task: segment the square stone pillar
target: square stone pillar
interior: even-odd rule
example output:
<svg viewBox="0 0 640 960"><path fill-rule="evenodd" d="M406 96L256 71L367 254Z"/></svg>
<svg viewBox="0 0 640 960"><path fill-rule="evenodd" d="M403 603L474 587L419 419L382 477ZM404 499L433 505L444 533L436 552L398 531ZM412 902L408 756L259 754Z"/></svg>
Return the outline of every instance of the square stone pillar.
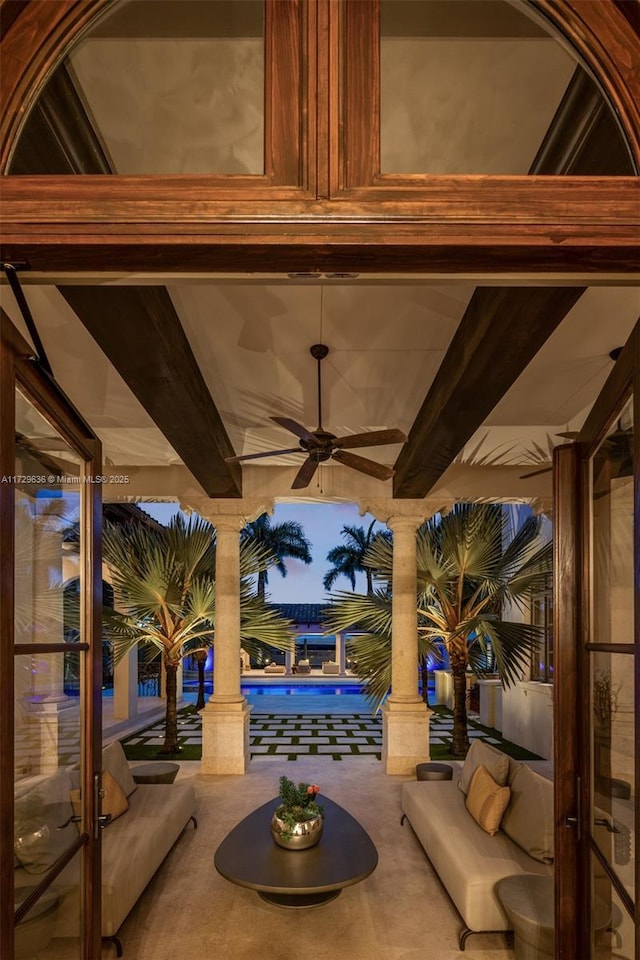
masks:
<svg viewBox="0 0 640 960"><path fill-rule="evenodd" d="M416 764L430 760L430 748L429 744L431 711L427 709L426 704L422 701L411 704L402 704L391 702L388 698L382 708L383 734L382 760L387 774L394 775L414 774Z"/></svg>
<svg viewBox="0 0 640 960"><path fill-rule="evenodd" d="M246 773L250 755L250 716L251 708L244 699L239 703L222 704L209 701L205 709L201 711L203 749L200 771L204 774L229 774L240 775Z"/></svg>
<svg viewBox="0 0 640 960"><path fill-rule="evenodd" d="M134 719L137 715L138 711L138 649L137 645L131 649L115 664L113 674L113 714L114 720Z"/></svg>

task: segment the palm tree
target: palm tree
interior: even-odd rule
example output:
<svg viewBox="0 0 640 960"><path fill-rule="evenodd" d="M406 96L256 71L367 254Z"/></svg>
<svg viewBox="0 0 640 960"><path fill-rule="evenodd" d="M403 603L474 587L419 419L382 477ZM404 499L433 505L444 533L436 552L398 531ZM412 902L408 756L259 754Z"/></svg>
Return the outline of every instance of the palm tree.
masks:
<svg viewBox="0 0 640 960"><path fill-rule="evenodd" d="M177 672L183 656L215 643L215 531L211 524L196 516L185 521L182 515L176 515L168 526L155 528L138 524L105 525L103 536L103 556L110 570L115 594L116 611L105 611L105 627L113 644L116 661L138 643L148 648L151 660L161 654L166 676L166 700L165 741L160 753L173 754L179 751L177 735ZM245 649L257 655L267 644L282 649L292 649L291 624L252 593L251 576L266 568L271 558L263 549L244 542L240 551L240 572L241 638Z"/></svg>
<svg viewBox="0 0 640 960"><path fill-rule="evenodd" d="M364 559L376 538L380 538L387 543L391 543L391 532L387 530L372 533L376 522L374 519L366 531L363 526L358 527L347 525L343 526L341 533L346 542L331 549L326 558L332 565L323 578L323 585L326 590L331 590L336 579L341 576L347 577L351 584L353 590L355 590L357 572L364 572L366 576L368 595L373 591L373 580L371 568L365 564Z"/></svg>
<svg viewBox="0 0 640 960"><path fill-rule="evenodd" d="M532 624L500 619L507 603L521 608L542 588L552 566L552 544L540 541L540 520L530 516L514 535L506 512L497 504L457 504L446 516L430 518L417 532L417 598L419 657L438 655L438 644L442 644L448 654L454 681L454 722L452 752L455 757L464 757L468 748L466 701L466 674L468 666L479 675L487 669L487 654L491 651L504 686L508 686L519 678L541 638L541 628ZM364 560L381 586L366 596L340 592L326 619L331 629L344 629L357 623L368 632L350 641L371 701L378 707L388 692L391 680L391 603L392 545L383 539L376 539Z"/></svg>
<svg viewBox="0 0 640 960"><path fill-rule="evenodd" d="M268 566L274 566L284 578L287 573L286 566L283 562L285 558L297 559L308 565L312 562L312 557L310 552L311 544L304 535L303 526L297 521L288 521L272 525L270 516L265 513L256 520L246 525L240 534L241 542L250 543L263 548L271 554L271 560ZM266 585L268 581L268 573L266 568L258 570L257 595L264 600Z"/></svg>

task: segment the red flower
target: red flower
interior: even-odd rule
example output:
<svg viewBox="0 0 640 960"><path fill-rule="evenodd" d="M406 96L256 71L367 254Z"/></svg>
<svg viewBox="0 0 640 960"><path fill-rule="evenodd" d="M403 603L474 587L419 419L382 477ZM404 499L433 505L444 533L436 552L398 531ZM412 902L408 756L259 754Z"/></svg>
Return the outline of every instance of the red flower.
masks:
<svg viewBox="0 0 640 960"><path fill-rule="evenodd" d="M315 795L320 792L320 787L317 785L309 785L307 788L307 794L316 796Z"/></svg>

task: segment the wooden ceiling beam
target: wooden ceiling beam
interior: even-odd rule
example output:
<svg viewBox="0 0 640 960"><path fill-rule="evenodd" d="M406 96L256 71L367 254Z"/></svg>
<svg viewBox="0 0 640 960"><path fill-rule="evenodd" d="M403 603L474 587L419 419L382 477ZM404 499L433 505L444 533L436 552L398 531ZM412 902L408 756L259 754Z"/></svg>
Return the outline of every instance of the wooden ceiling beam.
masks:
<svg viewBox="0 0 640 960"><path fill-rule="evenodd" d="M225 457L234 455L234 451L167 291L161 287L111 287L63 286L58 289L187 467L210 497L238 497L242 495L241 472L239 465L225 463Z"/></svg>
<svg viewBox="0 0 640 960"><path fill-rule="evenodd" d="M585 287L539 288L496 288L482 287L475 290L395 465L394 496L401 498L420 498L426 496L464 446L507 392L584 292ZM562 176L611 173L631 177L634 171L632 157L595 84L579 67L569 84L531 167L530 174Z"/></svg>
<svg viewBox="0 0 640 960"><path fill-rule="evenodd" d="M164 287L59 287L62 294L194 477L210 497L241 497L241 472L238 466L226 464L224 458L235 453L168 293ZM76 174L111 174L109 159L102 147L66 67L62 64L54 74L30 115L13 157L11 172L19 174Z"/></svg>
<svg viewBox="0 0 640 960"><path fill-rule="evenodd" d="M474 293L413 425L407 442L396 461L393 494L396 498L422 498L430 491L466 443L484 421L583 293L584 288L565 287L561 288L522 287L518 288L478 288Z"/></svg>

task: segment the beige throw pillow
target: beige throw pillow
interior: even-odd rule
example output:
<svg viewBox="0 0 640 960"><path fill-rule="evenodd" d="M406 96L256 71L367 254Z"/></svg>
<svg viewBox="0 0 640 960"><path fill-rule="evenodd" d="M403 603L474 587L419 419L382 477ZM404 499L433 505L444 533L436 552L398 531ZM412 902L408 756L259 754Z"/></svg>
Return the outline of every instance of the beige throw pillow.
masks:
<svg viewBox="0 0 640 960"><path fill-rule="evenodd" d="M522 763L511 785L512 798L502 824L503 831L528 854L535 859L544 863L552 863L554 858L554 814L553 783Z"/></svg>
<svg viewBox="0 0 640 960"><path fill-rule="evenodd" d="M134 780L127 762L125 754L122 745L119 741L114 741L102 749L102 767L103 771L108 771L118 783L127 798L137 789L137 785Z"/></svg>
<svg viewBox="0 0 640 960"><path fill-rule="evenodd" d="M509 771L509 757L505 754L480 740L475 739L472 743L467 754L458 783L458 788L467 795L474 773L478 766L482 764L493 779L500 786L504 786L507 782Z"/></svg>
<svg viewBox="0 0 640 960"><path fill-rule="evenodd" d="M129 804L126 795L112 775L106 769L102 774L102 787L104 794L102 799L101 810L103 815L111 814L111 823L128 810Z"/></svg>
<svg viewBox="0 0 640 960"><path fill-rule="evenodd" d="M483 765L479 765L474 772L466 800L466 806L468 811L481 828L490 835L494 835L499 829L502 818L509 803L510 795L510 790L508 786L501 786L496 783Z"/></svg>

